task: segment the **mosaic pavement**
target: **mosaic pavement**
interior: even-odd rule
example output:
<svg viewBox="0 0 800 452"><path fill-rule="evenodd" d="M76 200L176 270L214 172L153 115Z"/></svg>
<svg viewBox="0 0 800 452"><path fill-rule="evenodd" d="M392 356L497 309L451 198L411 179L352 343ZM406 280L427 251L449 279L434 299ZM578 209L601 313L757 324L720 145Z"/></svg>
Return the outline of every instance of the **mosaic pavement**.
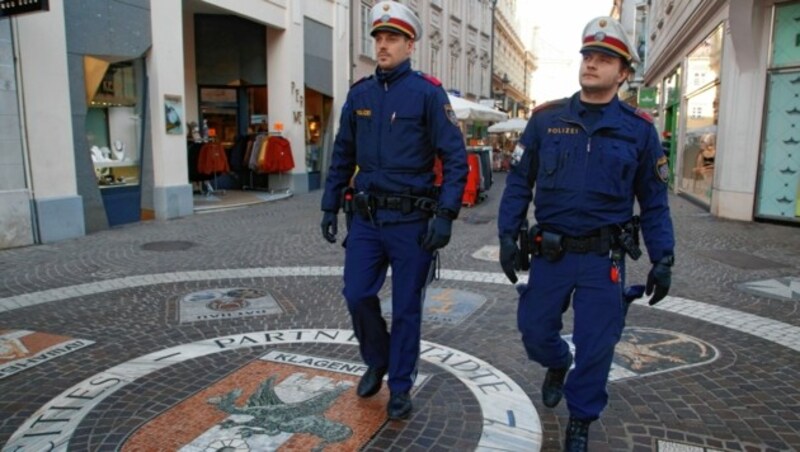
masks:
<svg viewBox="0 0 800 452"><path fill-rule="evenodd" d="M553 410L543 407L539 390L544 371L526 360L515 327L516 293L496 264L495 214L503 180L501 173L486 202L464 210L443 258L441 277L427 292L419 376L414 392L415 411L407 422L385 420L386 387L372 399L358 399L352 389L364 371L341 296L342 248L325 244L318 235L318 193L167 222L153 222L102 232L63 243L0 251L0 442L4 450L231 450L559 450L568 414L563 403ZM592 424L590 451L776 451L800 449L800 319L796 286L800 272L800 235L795 227L716 220L680 198L671 199L678 238L678 262L670 297L652 308L642 299L631 307L622 341L618 345L609 384L610 403L601 420ZM639 261L629 267L630 282L643 281L649 266ZM380 293L388 316L391 286ZM571 340L571 314L567 313L563 335Z"/></svg>

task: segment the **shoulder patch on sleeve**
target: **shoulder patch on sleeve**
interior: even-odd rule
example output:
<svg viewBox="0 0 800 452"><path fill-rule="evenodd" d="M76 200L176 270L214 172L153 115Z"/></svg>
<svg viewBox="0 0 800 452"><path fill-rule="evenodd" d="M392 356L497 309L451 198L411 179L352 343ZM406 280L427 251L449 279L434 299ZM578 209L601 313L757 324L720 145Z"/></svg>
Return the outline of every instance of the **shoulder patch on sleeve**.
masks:
<svg viewBox="0 0 800 452"><path fill-rule="evenodd" d="M444 107L445 114L448 119L454 126L458 126L458 119L451 105L452 104L446 103Z"/></svg>
<svg viewBox="0 0 800 452"><path fill-rule="evenodd" d="M370 80L373 76L374 75L370 75L363 77L351 85L351 88L367 80Z"/></svg>
<svg viewBox="0 0 800 452"><path fill-rule="evenodd" d="M510 160L510 165L515 166L519 163L523 156L525 151L525 147L520 143L517 143L511 155Z"/></svg>
<svg viewBox="0 0 800 452"><path fill-rule="evenodd" d="M426 74L420 71L416 71L416 74L435 86L441 86L442 82L438 79L432 75Z"/></svg>
<svg viewBox="0 0 800 452"><path fill-rule="evenodd" d="M650 123L653 123L654 121L653 117L648 113L640 108L636 108L634 112L636 115L644 119Z"/></svg>
<svg viewBox="0 0 800 452"><path fill-rule="evenodd" d="M532 115L538 112L562 106L569 102L569 97L561 99L550 101L540 105L534 108L531 113Z"/></svg>
<svg viewBox="0 0 800 452"><path fill-rule="evenodd" d="M655 167L655 171L657 176L662 182L667 183L669 178L669 169L668 160L666 156L661 156L657 161Z"/></svg>

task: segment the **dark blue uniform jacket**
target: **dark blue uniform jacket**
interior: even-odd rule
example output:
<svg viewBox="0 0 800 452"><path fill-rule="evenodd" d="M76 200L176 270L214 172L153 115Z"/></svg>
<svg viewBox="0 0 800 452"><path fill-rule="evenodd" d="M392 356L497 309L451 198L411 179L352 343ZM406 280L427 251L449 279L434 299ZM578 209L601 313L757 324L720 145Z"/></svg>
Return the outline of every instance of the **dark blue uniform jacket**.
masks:
<svg viewBox="0 0 800 452"><path fill-rule="evenodd" d="M429 196L433 194L434 182L434 156L439 155L443 165L443 182L438 198L439 208L446 208L455 214L459 212L468 169L464 139L456 121L446 93L438 81L419 72L411 71L410 60L406 61L390 72L376 70L376 74L363 79L352 86L343 108L321 206L323 211L339 212L341 190L348 185L357 164L359 170L354 182L355 190L374 194L395 195ZM406 216L397 210L378 210L376 219L383 222L407 221L422 218L428 215L417 210Z"/></svg>
<svg viewBox="0 0 800 452"><path fill-rule="evenodd" d="M570 98L546 104L534 111L519 141L523 154L508 176L500 208L498 224L499 234L516 235L533 197L532 188L536 186L534 203L536 222L558 233L575 237L590 235L600 227L629 222L633 214L634 198L639 201L642 231L651 262L657 262L664 256L673 254L674 244L673 228L669 213L666 162L656 129L650 120L639 114L637 110L615 98L604 109L601 119L588 129L581 120L586 111L577 93Z"/></svg>

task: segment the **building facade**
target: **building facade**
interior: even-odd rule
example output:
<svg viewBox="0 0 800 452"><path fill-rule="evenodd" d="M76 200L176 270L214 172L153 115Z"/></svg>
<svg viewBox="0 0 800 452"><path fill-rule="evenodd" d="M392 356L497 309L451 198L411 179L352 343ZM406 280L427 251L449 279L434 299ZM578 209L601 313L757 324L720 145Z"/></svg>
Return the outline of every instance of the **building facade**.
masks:
<svg viewBox="0 0 800 452"><path fill-rule="evenodd" d="M441 80L446 90L457 93L464 98L476 101L490 98L492 3L488 0L400 0L416 13L422 22L423 32L422 39L416 43L416 49L412 56L412 67L434 76ZM351 0L352 24L359 24L353 28L353 81L374 73L376 65L374 41L370 35L371 28L370 11L376 0Z"/></svg>
<svg viewBox="0 0 800 452"><path fill-rule="evenodd" d="M511 117L527 117L532 107L531 86L532 75L536 68L534 54L523 44L516 20L516 0L500 0L494 2L494 49L492 83L492 91L494 98L498 100L498 107L508 112Z"/></svg>
<svg viewBox="0 0 800 452"><path fill-rule="evenodd" d="M663 136L672 171L670 183L675 191L707 207L712 214L721 217L747 221L758 219L800 224L800 123L800 56L798 49L796 17L800 16L800 2L767 0L705 0L693 2L670 0L653 0L643 5L638 2L620 2L621 17L626 17L626 8L636 8L647 17L639 21L645 56L642 87L654 89L656 122Z"/></svg>
<svg viewBox="0 0 800 452"><path fill-rule="evenodd" d="M423 37L412 56L412 67L440 78L447 91L476 102L492 100L495 107L508 112L512 117L528 115L532 102L530 91L532 74L536 68L534 55L521 41L515 20L516 0L395 0L410 7L420 18L423 24ZM370 35L371 26L369 13L372 7L379 0L352 0L351 5L353 29L352 36L353 82L373 73L376 66L374 51L374 42Z"/></svg>
<svg viewBox="0 0 800 452"><path fill-rule="evenodd" d="M334 124L349 85L347 70L349 59L350 2L343 0L199 0L168 1L132 0L93 0L78 2L50 0L48 10L0 17L0 45L13 51L0 53L0 125L3 131L0 146L0 248L60 240L143 219L169 219L192 214L196 190L227 182L233 188L284 190L300 193L319 188L327 148L331 146ZM249 166L242 156L258 135L279 136L291 149L292 168L275 172ZM198 149L219 165L198 177Z"/></svg>

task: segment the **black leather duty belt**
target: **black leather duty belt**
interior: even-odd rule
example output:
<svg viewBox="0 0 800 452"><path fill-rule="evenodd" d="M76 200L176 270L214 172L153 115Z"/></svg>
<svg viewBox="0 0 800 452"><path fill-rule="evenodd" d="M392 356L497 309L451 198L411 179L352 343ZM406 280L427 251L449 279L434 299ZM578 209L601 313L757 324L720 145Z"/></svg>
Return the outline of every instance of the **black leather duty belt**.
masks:
<svg viewBox="0 0 800 452"><path fill-rule="evenodd" d="M576 253L596 253L600 254L609 252L611 248L611 241L609 236L602 234L601 235L581 237L574 237L564 236L563 239L562 245L565 251Z"/></svg>
<svg viewBox="0 0 800 452"><path fill-rule="evenodd" d="M373 195L372 198L374 199L375 207L380 209L399 210L403 210L404 206L406 206L406 209L410 209L414 203L413 199L409 198L386 196L379 196Z"/></svg>
<svg viewBox="0 0 800 452"><path fill-rule="evenodd" d="M415 210L431 213L436 211L437 204L435 200L431 198L414 196L402 196L380 195L370 195L370 199L375 209L399 210L405 213L409 213Z"/></svg>

